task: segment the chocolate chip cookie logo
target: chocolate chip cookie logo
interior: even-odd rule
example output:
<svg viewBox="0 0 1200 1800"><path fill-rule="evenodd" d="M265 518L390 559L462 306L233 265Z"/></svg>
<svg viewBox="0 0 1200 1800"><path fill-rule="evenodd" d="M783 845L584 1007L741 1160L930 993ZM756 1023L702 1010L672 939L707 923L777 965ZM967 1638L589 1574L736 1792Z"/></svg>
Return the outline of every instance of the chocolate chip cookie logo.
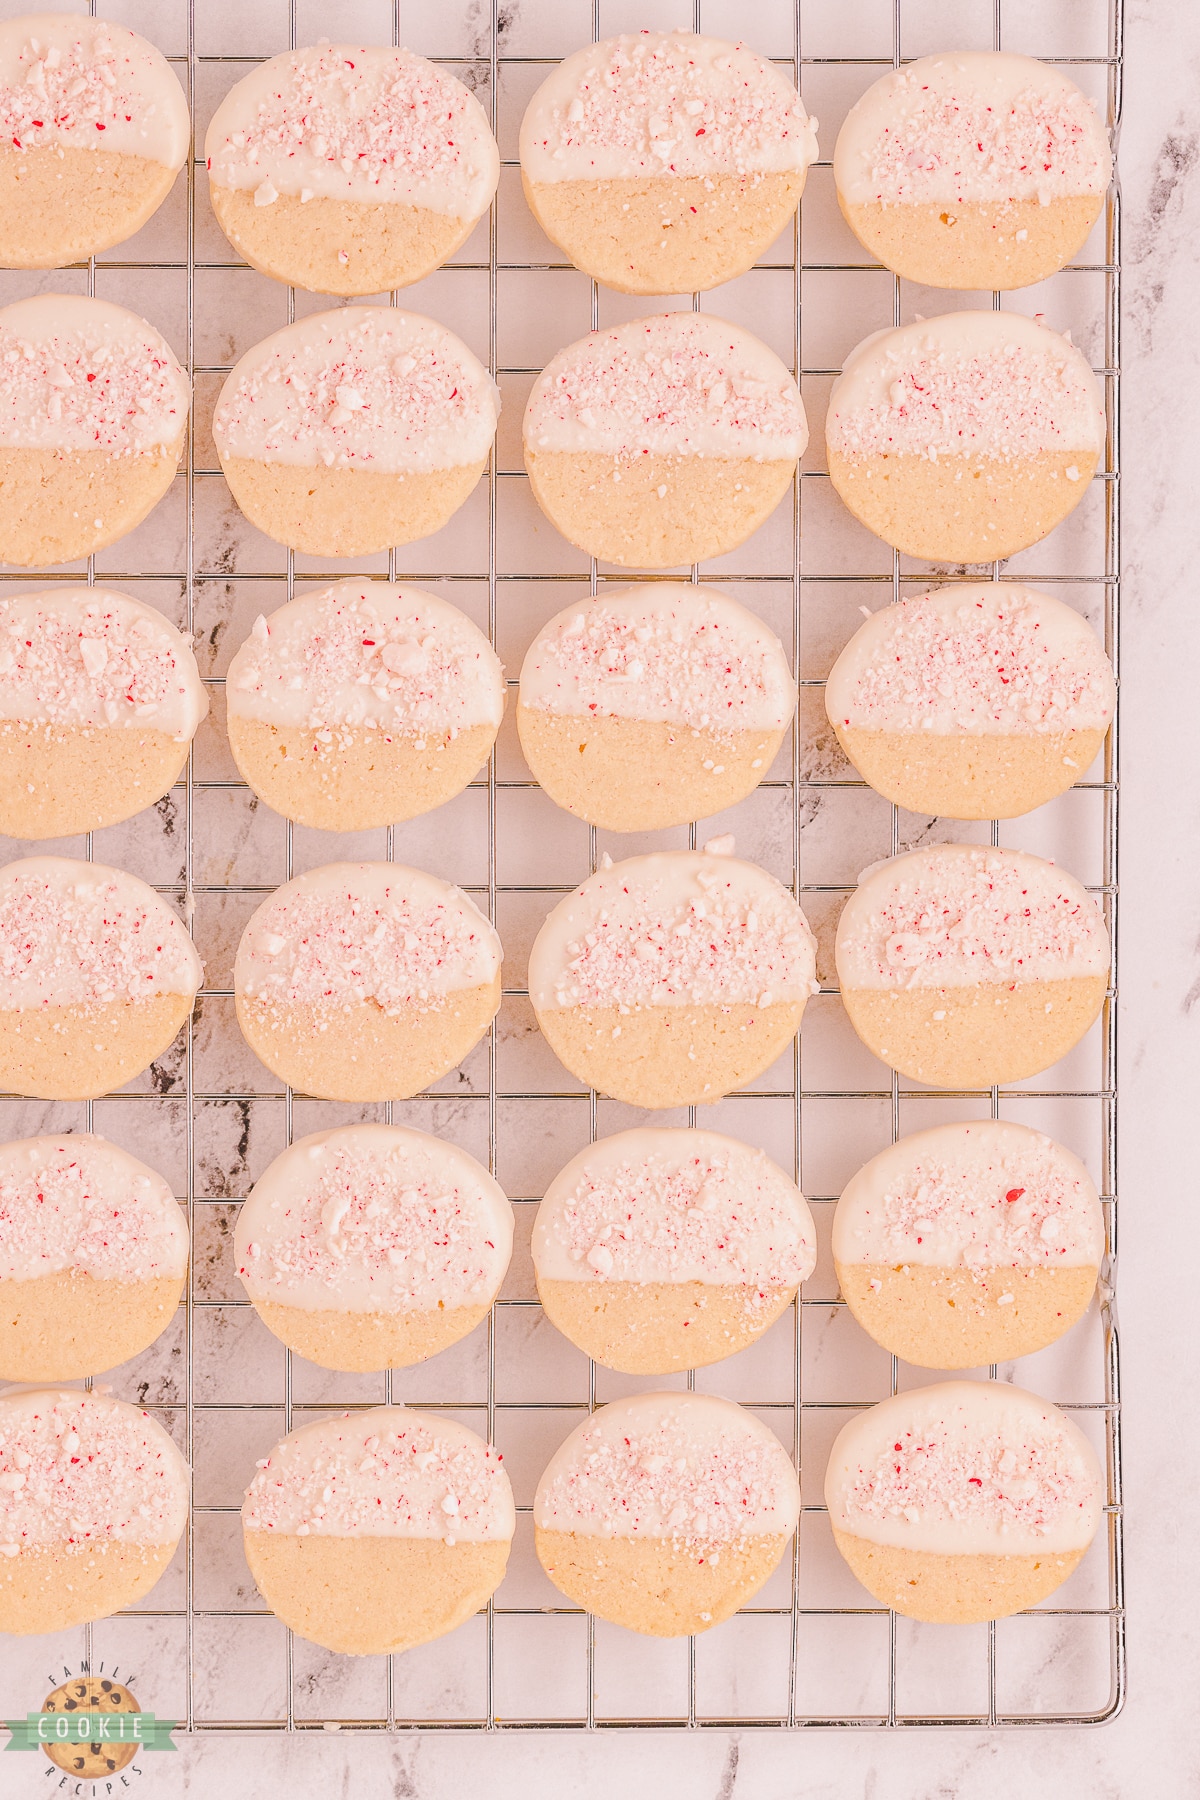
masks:
<svg viewBox="0 0 1200 1800"><path fill-rule="evenodd" d="M92 1793L116 1792L112 1779L128 1769L139 1749L150 1751L176 1750L171 1735L176 1723L142 1711L130 1687L104 1675L81 1672L70 1677L46 1696L40 1712L26 1714L25 1719L3 1721L11 1735L6 1751L43 1751L53 1765L80 1783L103 1784Z"/></svg>

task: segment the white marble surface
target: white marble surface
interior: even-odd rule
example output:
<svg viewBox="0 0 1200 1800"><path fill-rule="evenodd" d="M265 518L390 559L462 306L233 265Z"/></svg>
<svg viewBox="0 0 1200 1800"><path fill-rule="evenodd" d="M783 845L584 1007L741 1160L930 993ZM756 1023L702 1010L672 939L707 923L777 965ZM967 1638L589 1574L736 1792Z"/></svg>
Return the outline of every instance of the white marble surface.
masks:
<svg viewBox="0 0 1200 1800"><path fill-rule="evenodd" d="M178 1757L140 1756L136 1790L155 1796L357 1793L440 1799L485 1785L502 1800L546 1793L710 1796L714 1800L863 1795L873 1800L975 1800L975 1796L1182 1796L1199 1791L1194 1718L1200 1647L1192 1600L1200 1581L1200 1479L1191 1348L1191 1264L1176 1223L1195 1200L1184 1126L1194 1113L1200 1006L1199 858L1200 758L1191 739L1200 619L1189 588L1200 459L1196 301L1200 272L1200 14L1156 0L1128 0L1127 92L1121 154L1126 223L1124 493L1122 1060L1122 1232L1119 1292L1124 1358L1130 1697L1122 1717L1099 1729L1027 1733L911 1732L520 1734L331 1735L215 1734L181 1738ZM251 55L276 46L278 6L260 0L234 10L196 0L204 50L235 47ZM946 41L967 8L954 0L905 0L928 49ZM47 1765L32 1757L5 1763L6 1793L47 1793ZM133 5L108 10L164 37L179 26L179 10ZM1103 17L1102 0L1041 0L1068 29ZM755 0L724 0L706 26L752 33ZM430 11L423 0L406 0L406 37L417 49ZM646 3L619 23L657 23L680 9ZM338 6L346 30L371 1ZM304 3L311 36L332 26ZM853 0L864 15L891 8ZM38 1703L23 1693L4 1712Z"/></svg>

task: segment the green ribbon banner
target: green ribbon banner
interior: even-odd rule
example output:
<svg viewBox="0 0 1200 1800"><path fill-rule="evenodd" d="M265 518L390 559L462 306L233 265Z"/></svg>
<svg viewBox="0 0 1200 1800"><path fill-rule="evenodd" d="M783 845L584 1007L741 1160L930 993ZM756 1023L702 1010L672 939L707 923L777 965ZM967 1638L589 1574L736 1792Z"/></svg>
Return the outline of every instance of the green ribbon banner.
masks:
<svg viewBox="0 0 1200 1800"><path fill-rule="evenodd" d="M160 1719L150 1712L88 1712L80 1711L58 1713L29 1712L23 1720L4 1719L3 1724L12 1734L5 1751L35 1751L53 1744L65 1745L103 1743L115 1745L135 1743L148 1751L176 1751L171 1735L179 1721Z"/></svg>

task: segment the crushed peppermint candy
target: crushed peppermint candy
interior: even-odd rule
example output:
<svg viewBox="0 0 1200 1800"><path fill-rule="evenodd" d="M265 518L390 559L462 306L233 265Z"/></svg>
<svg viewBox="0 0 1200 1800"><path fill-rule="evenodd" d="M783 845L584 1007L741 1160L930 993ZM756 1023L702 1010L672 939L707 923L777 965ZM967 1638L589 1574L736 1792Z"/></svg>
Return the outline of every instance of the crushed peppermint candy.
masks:
<svg viewBox="0 0 1200 1800"><path fill-rule="evenodd" d="M351 468L386 474L424 472L483 463L490 449L499 413L498 389L464 343L434 322L396 309L352 305L333 312L311 315L273 334L245 355L224 383L213 417L214 437L222 462L240 458L304 467Z"/></svg>
<svg viewBox="0 0 1200 1800"><path fill-rule="evenodd" d="M1099 907L1083 887L1052 864L1022 852L949 845L896 858L867 874L845 909L838 935L837 964L844 985L907 989L987 983L1016 984L1106 973L1110 958L1108 936Z"/></svg>
<svg viewBox="0 0 1200 1800"><path fill-rule="evenodd" d="M534 183L579 178L750 176L806 169L816 158L816 122L809 118L790 78L744 46L683 32L643 32L615 37L568 57L533 98L522 126L520 152L525 177Z"/></svg>
<svg viewBox="0 0 1200 1800"><path fill-rule="evenodd" d="M609 1140L577 1159L550 1188L539 1210L534 1243L535 1266L553 1279L566 1268L578 1279L636 1283L697 1281L744 1288L752 1304L769 1305L780 1287L795 1289L812 1271L816 1250L810 1217L793 1183L764 1155L712 1132L630 1132Z"/></svg>
<svg viewBox="0 0 1200 1800"><path fill-rule="evenodd" d="M189 740L208 705L188 639L160 615L125 596L94 588L46 592L0 601L0 719L43 722L62 727L129 726L166 731L178 741Z"/></svg>
<svg viewBox="0 0 1200 1800"><path fill-rule="evenodd" d="M0 311L0 447L78 452L93 451L124 457L178 450L187 425L189 381L164 338L140 317L108 302L80 296L56 295L16 302Z"/></svg>
<svg viewBox="0 0 1200 1800"><path fill-rule="evenodd" d="M237 84L215 113L205 144L207 168L216 187L254 191L256 205L272 204L281 194L422 206L451 217L474 218L486 208L496 183L497 155L483 108L465 85L440 67L404 49L326 44L277 55Z"/></svg>
<svg viewBox="0 0 1200 1800"><path fill-rule="evenodd" d="M47 1388L0 1395L0 1555L15 1556L22 1550L61 1546L104 1548L107 1543L171 1545L179 1538L187 1519L189 1478L185 1462L165 1432L148 1413L106 1395Z"/></svg>
<svg viewBox="0 0 1200 1800"><path fill-rule="evenodd" d="M486 919L462 891L415 871L387 864L330 865L287 884L257 910L247 928L238 951L236 980L239 992L260 1002L269 1012L304 1006L331 1010L373 1003L388 1014L436 1009L451 991L478 987L494 980L500 965L500 943Z"/></svg>
<svg viewBox="0 0 1200 1800"><path fill-rule="evenodd" d="M668 721L725 740L742 731L785 728L795 707L795 691L783 646L763 624L725 596L682 584L660 584L571 608L550 622L533 642L521 675L521 704L558 714Z"/></svg>
<svg viewBox="0 0 1200 1800"><path fill-rule="evenodd" d="M540 1529L591 1536L663 1538L693 1545L728 1546L753 1535L791 1535L799 1514L799 1491L794 1468L778 1439L754 1417L725 1401L694 1395L649 1395L606 1407L573 1433L548 1466L537 1491L533 1516Z"/></svg>
<svg viewBox="0 0 1200 1800"><path fill-rule="evenodd" d="M507 1201L478 1165L434 1139L402 1128L351 1127L316 1140L301 1140L278 1160L245 1204L236 1232L238 1273L253 1296L290 1304L382 1313L486 1304L501 1281L512 1243Z"/></svg>
<svg viewBox="0 0 1200 1800"><path fill-rule="evenodd" d="M162 1178L115 1147L85 1133L62 1137L27 1140L0 1146L0 1279L27 1281L70 1269L98 1280L145 1281L182 1275L186 1267L188 1237L181 1210Z"/></svg>
<svg viewBox="0 0 1200 1800"><path fill-rule="evenodd" d="M966 730L1020 735L1106 729L1116 705L1112 670L1094 634L1078 616L1051 599L1010 583L901 599L859 632L866 653L851 652L842 671L835 667L827 692L839 723L855 729L898 732Z"/></svg>
<svg viewBox="0 0 1200 1800"><path fill-rule="evenodd" d="M808 441L805 414L796 383L784 364L762 343L740 328L705 314L669 313L596 332L556 354L533 386L525 417L525 441L534 451L713 456L734 459L796 461Z"/></svg>
<svg viewBox="0 0 1200 1800"><path fill-rule="evenodd" d="M478 724L499 724L504 703L503 669L484 635L462 614L437 597L395 585L344 582L294 601L267 619L260 617L233 659L227 678L227 701L230 713L314 729L365 728L420 739L451 736Z"/></svg>
<svg viewBox="0 0 1200 1800"><path fill-rule="evenodd" d="M161 994L195 994L201 979L200 963L188 933L170 905L143 881L121 871L65 858L41 857L9 864L0 877L0 1012L58 1007L85 1007L152 998Z"/></svg>
<svg viewBox="0 0 1200 1800"><path fill-rule="evenodd" d="M282 1439L260 1464L246 1494L242 1515L245 1531L335 1537L385 1536L475 1542L511 1539L515 1523L511 1490L501 1454L464 1427L448 1419L415 1414L399 1407L383 1407L303 1426Z"/></svg>
<svg viewBox="0 0 1200 1800"><path fill-rule="evenodd" d="M42 15L6 21L0 31L0 142L22 154L43 148L57 153L59 146L136 155L179 168L186 155L188 124L187 101L168 63L152 45L128 29L108 21L60 15Z"/></svg>

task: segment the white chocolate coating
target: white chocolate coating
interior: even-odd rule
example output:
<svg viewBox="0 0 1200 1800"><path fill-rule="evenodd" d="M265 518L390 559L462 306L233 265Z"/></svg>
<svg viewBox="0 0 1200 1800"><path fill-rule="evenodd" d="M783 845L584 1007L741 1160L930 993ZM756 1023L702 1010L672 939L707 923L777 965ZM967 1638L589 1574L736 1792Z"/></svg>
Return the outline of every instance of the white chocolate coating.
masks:
<svg viewBox="0 0 1200 1800"><path fill-rule="evenodd" d="M600 868L550 913L532 946L529 963L529 994L537 1011L576 1007L753 1004L806 1001L815 990L815 943L806 919L789 891L757 865L707 850L657 852Z"/></svg>
<svg viewBox="0 0 1200 1800"><path fill-rule="evenodd" d="M1101 387L1083 355L1065 337L1028 317L1012 312L960 311L871 334L849 353L831 392L825 432L829 448L848 456L911 454L931 459L962 454L1010 460L1048 452L1103 453L1105 424Z"/></svg>
<svg viewBox="0 0 1200 1800"><path fill-rule="evenodd" d="M285 52L257 66L233 87L215 111L204 142L206 161L214 186L255 192L256 205L269 206L281 195L328 198L364 204L402 204L470 220L487 211L499 178L499 154L482 106L463 83L427 60L403 49L324 43L316 47Z"/></svg>
<svg viewBox="0 0 1200 1800"><path fill-rule="evenodd" d="M498 1289L511 1255L514 1213L502 1190L475 1159L453 1145L406 1127L367 1123L336 1128L300 1138L269 1165L242 1206L235 1229L234 1252L238 1273L251 1297L309 1310L380 1313L422 1311L484 1304Z"/></svg>
<svg viewBox="0 0 1200 1800"><path fill-rule="evenodd" d="M12 862L0 870L0 1012L37 1010L46 1007L80 1007L165 994L194 995L202 981L202 965L187 930L167 900L139 878L105 865L52 856L37 856Z"/></svg>
<svg viewBox="0 0 1200 1800"><path fill-rule="evenodd" d="M484 634L463 613L438 596L402 584L348 580L300 597L265 618L260 616L231 661L226 683L227 712L280 727L372 727L389 734L421 737L458 732L480 724L499 726L505 703L504 670Z"/></svg>
<svg viewBox="0 0 1200 1800"><path fill-rule="evenodd" d="M897 602L872 614L845 646L828 677L825 696L829 719L849 728L883 732L1022 736L1108 729L1115 708L1116 688L1111 666L1088 622L1066 604L1034 589L1008 582L957 585Z"/></svg>
<svg viewBox="0 0 1200 1800"><path fill-rule="evenodd" d="M792 81L783 71L745 46L681 31L641 31L589 45L563 60L536 91L521 124L519 156L526 179L537 184L563 181L786 173L805 170L817 157L816 122L808 118Z"/></svg>
<svg viewBox="0 0 1200 1800"><path fill-rule="evenodd" d="M734 1543L750 1535L791 1535L799 1520L800 1488L793 1465L775 1434L755 1416L728 1400L692 1393L651 1393L606 1405L575 1429L554 1455L539 1481L533 1508L535 1524L541 1529L582 1535Z"/></svg>
<svg viewBox="0 0 1200 1800"><path fill-rule="evenodd" d="M598 595L565 609L545 624L529 647L520 676L521 705L557 714L668 722L717 733L782 729L789 723L796 706L796 691L782 643L755 615L716 590L676 581L641 584L616 593Z"/></svg>
<svg viewBox="0 0 1200 1800"><path fill-rule="evenodd" d="M208 711L208 698L189 640L155 608L116 591L100 587L56 587L0 600L0 719L84 729L119 727L157 730L180 742L189 742Z"/></svg>
<svg viewBox="0 0 1200 1800"><path fill-rule="evenodd" d="M1069 1553L1088 1546L1101 1520L1104 1492L1102 1472L1091 1446L1076 1424L1047 1401L1003 1383L952 1381L901 1393L857 1414L836 1438L826 1471L825 1496L832 1524L844 1532L897 1549L946 1555Z"/></svg>
<svg viewBox="0 0 1200 1800"><path fill-rule="evenodd" d="M299 467L352 468L387 474L426 472L482 462L489 454L499 414L499 394L490 376L462 341L429 318L387 307L354 305L302 318L267 337L243 356L224 383L213 417L213 436L222 462L237 458Z"/></svg>
<svg viewBox="0 0 1200 1800"><path fill-rule="evenodd" d="M774 352L744 329L708 314L673 312L599 330L556 353L533 386L524 418L524 444L535 452L650 453L763 461L798 460L808 440L807 425L799 391L790 372Z"/></svg>
<svg viewBox="0 0 1200 1800"><path fill-rule="evenodd" d="M145 1281L164 1277L182 1278L188 1262L188 1233L185 1215L161 1176L112 1143L86 1132L19 1140L0 1146L0 1279L22 1281L73 1270L99 1280Z"/></svg>
<svg viewBox="0 0 1200 1800"><path fill-rule="evenodd" d="M1106 975L1111 959L1109 936L1098 904L1076 879L1049 862L1022 851L961 845L942 845L893 857L866 870L840 916L836 944L836 962L841 987L896 990L1047 981Z"/></svg>
<svg viewBox="0 0 1200 1800"><path fill-rule="evenodd" d="M243 932L234 964L237 993L281 1006L347 1007L371 1000L387 1013L437 1005L450 992L489 984L499 971L502 946L494 930L467 894L446 881L403 865L381 862L328 864L286 883L256 909Z"/></svg>
<svg viewBox="0 0 1200 1800"><path fill-rule="evenodd" d="M872 85L850 111L838 136L833 162L836 187L849 204L926 205L1037 200L1042 206L1062 197L1103 194L1111 175L1111 155L1104 126L1094 106L1063 71L1029 57L999 52L958 52L924 57L886 74Z"/></svg>
<svg viewBox="0 0 1200 1800"><path fill-rule="evenodd" d="M1104 1252L1104 1222L1098 1195L1083 1163L1064 1147L1029 1127L1005 1121L986 1120L940 1126L905 1137L867 1162L845 1187L835 1211L832 1236L834 1258L841 1264L914 1265L966 1269L1098 1267Z"/></svg>
<svg viewBox="0 0 1200 1800"><path fill-rule="evenodd" d="M61 146L141 157L177 170L184 165L191 136L187 98L168 62L152 44L120 24L75 13L26 15L0 23L0 143L20 150Z"/></svg>
<svg viewBox="0 0 1200 1800"><path fill-rule="evenodd" d="M145 453L180 444L186 425L190 395L188 379L163 336L136 314L102 299L47 293L0 308L0 448L80 452L101 450L115 456Z"/></svg>
<svg viewBox="0 0 1200 1800"><path fill-rule="evenodd" d="M812 1272L816 1255L815 1228L805 1200L793 1182L763 1153L715 1131L635 1128L597 1142L575 1156L553 1180L539 1207L533 1231L532 1258L539 1277L555 1281L700 1282L710 1285L798 1287Z"/></svg>
<svg viewBox="0 0 1200 1800"><path fill-rule="evenodd" d="M26 1549L107 1543L170 1545L180 1537L188 1519L190 1480L187 1464L166 1432L148 1413L111 1396L68 1388L44 1387L0 1394L0 1556L11 1557Z"/></svg>
<svg viewBox="0 0 1200 1800"><path fill-rule="evenodd" d="M455 1542L510 1541L516 1526L512 1492L500 1453L464 1426L448 1418L392 1405L318 1421L290 1432L258 1465L241 1510L245 1530L300 1536L424 1538Z"/></svg>

